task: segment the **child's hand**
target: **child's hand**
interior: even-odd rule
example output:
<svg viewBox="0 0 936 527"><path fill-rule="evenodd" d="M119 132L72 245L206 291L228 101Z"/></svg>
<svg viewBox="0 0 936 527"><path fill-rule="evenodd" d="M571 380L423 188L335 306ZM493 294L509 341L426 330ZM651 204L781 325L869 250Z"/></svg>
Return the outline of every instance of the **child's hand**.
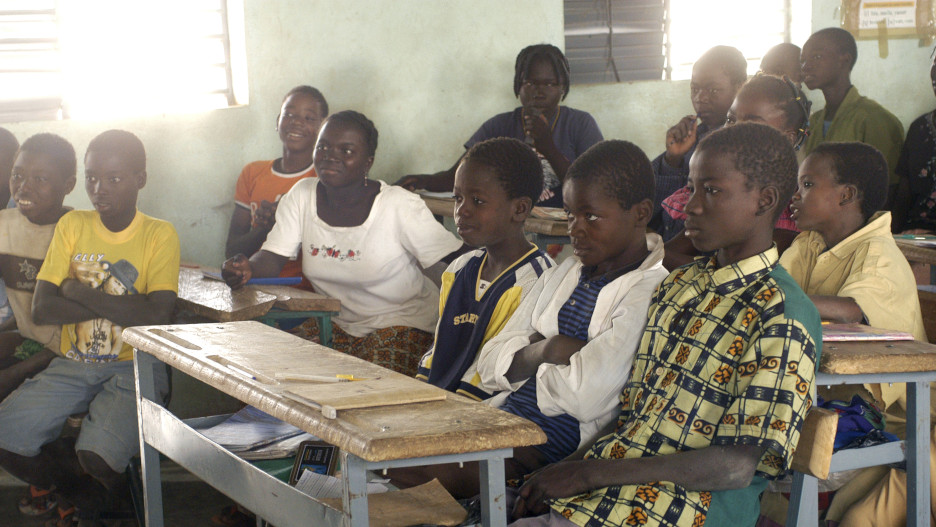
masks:
<svg viewBox="0 0 936 527"><path fill-rule="evenodd" d="M588 463L577 461L563 461L549 465L532 475L521 488L512 513L514 521L527 516L546 514L549 510L546 500L574 496L591 490L588 485L585 473Z"/></svg>
<svg viewBox="0 0 936 527"><path fill-rule="evenodd" d="M666 134L666 146L665 159L668 164L675 167L681 167L683 160L683 156L696 144L696 135L698 118L695 114L683 118L674 126L669 129Z"/></svg>
<svg viewBox="0 0 936 527"><path fill-rule="evenodd" d="M269 232L275 223L275 214L278 206L278 202L271 202L263 200L256 211L254 221L255 219L256 228L265 232Z"/></svg>
<svg viewBox="0 0 936 527"><path fill-rule="evenodd" d="M537 110L524 108L522 114L524 132L527 137L532 139L535 146L541 149L545 142L551 141L551 132L549 123L545 115L541 112Z"/></svg>
<svg viewBox="0 0 936 527"><path fill-rule="evenodd" d="M222 267L221 273L224 280L233 290L241 287L251 278L252 274L249 261L245 255L238 254L225 261Z"/></svg>
<svg viewBox="0 0 936 527"><path fill-rule="evenodd" d="M420 189L424 189L426 186L425 176L421 175L407 175L397 181L394 185L402 187L410 191L414 191Z"/></svg>

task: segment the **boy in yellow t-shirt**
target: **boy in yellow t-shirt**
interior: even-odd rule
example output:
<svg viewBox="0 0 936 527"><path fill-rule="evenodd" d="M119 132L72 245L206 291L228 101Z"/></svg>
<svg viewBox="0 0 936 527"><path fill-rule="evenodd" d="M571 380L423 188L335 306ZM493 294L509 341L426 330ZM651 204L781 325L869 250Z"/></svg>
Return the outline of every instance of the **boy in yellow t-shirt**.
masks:
<svg viewBox="0 0 936 527"><path fill-rule="evenodd" d="M43 489L56 488L60 498L76 506L94 510L104 506L108 491L114 494L123 486L123 471L139 447L131 347L120 340L122 327L170 322L178 285L179 244L176 232L170 223L149 217L136 210L137 195L146 183L145 152L141 141L129 132L113 130L102 133L90 142L85 158L85 186L95 211L72 211L59 220L47 256L37 278L32 315L37 324L62 324L61 357L55 358L46 370L24 384L0 404L0 465L16 477ZM56 439L68 415L88 411L73 449L41 448ZM167 393L166 376L157 380L157 392ZM63 518L69 513L60 506Z"/></svg>

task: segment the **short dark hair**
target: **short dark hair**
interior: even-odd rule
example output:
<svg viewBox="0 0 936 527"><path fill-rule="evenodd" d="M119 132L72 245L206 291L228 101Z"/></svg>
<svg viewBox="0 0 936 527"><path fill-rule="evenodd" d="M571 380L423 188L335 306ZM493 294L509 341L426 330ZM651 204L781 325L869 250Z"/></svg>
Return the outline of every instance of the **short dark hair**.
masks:
<svg viewBox="0 0 936 527"><path fill-rule="evenodd" d="M544 179L542 165L536 153L527 145L517 139L501 137L490 139L477 143L470 148L462 159L461 163L473 162L483 164L496 172L498 181L510 199L525 197L529 197L535 205L543 190Z"/></svg>
<svg viewBox="0 0 936 527"><path fill-rule="evenodd" d="M646 199L653 199L655 190L654 175L651 163L645 153L635 144L621 140L609 140L596 143L574 161L567 171L566 180L582 180L590 184L600 185L607 194L615 198L623 210L628 210L634 205Z"/></svg>
<svg viewBox="0 0 936 527"><path fill-rule="evenodd" d="M306 85L301 85L293 88L283 97L283 102L293 94L304 94L313 97L320 105L322 112L322 117L328 116L329 110L328 104L323 94L316 88Z"/></svg>
<svg viewBox="0 0 936 527"><path fill-rule="evenodd" d="M46 155L53 159L57 166L63 179L76 177L77 167L76 153L72 145L65 139L57 135L49 133L41 133L32 136L25 140L21 147L19 148L19 152L28 152Z"/></svg>
<svg viewBox="0 0 936 527"><path fill-rule="evenodd" d="M518 97L524 77L528 74L531 65L541 57L549 62L556 74L562 86L563 92L562 100L568 94L570 86L570 67L567 59L559 48L550 44L539 44L526 47L518 54L515 63L514 92Z"/></svg>
<svg viewBox="0 0 936 527"><path fill-rule="evenodd" d="M699 66L704 67L715 67L720 68L734 85L739 85L744 83L747 79L747 62L743 55L737 48L729 46L720 45L713 47L705 52L696 62L693 67Z"/></svg>
<svg viewBox="0 0 936 527"><path fill-rule="evenodd" d="M774 46L767 51L762 58L760 68L764 73L781 77L786 74L782 67L784 65L795 65L796 69L800 67L801 59L801 48L795 44L789 43L781 43Z"/></svg>
<svg viewBox="0 0 936 527"><path fill-rule="evenodd" d="M6 152L15 153L19 148L19 143L14 134L5 128L0 127L0 155Z"/></svg>
<svg viewBox="0 0 936 527"><path fill-rule="evenodd" d="M856 63L858 57L858 53L856 41L853 35L846 30L838 27L829 27L817 31L809 38L811 39L818 36L822 36L829 39L835 45L839 52L849 54L851 58L850 68L853 68Z"/></svg>
<svg viewBox="0 0 936 527"><path fill-rule="evenodd" d="M774 75L759 73L746 82L739 91L738 96L743 92L752 92L762 94L770 100L785 114L785 126L797 132L797 141L804 139L808 132L811 103L803 92L791 81L787 78L780 78Z"/></svg>
<svg viewBox="0 0 936 527"><path fill-rule="evenodd" d="M858 142L824 142L815 148L810 156L826 156L835 171L835 179L837 183L854 185L858 190L861 203L861 212L866 222L876 212L883 207L887 199L889 183L889 174L887 162L882 153L873 146Z"/></svg>
<svg viewBox="0 0 936 527"><path fill-rule="evenodd" d="M92 151L107 154L119 156L129 165L129 169L135 173L146 171L146 157L144 145L138 137L129 131L113 129L99 134L91 140L86 150L85 157Z"/></svg>
<svg viewBox="0 0 936 527"><path fill-rule="evenodd" d="M774 219L775 221L790 200L797 187L797 176L798 166L795 153L788 139L779 131L765 124L748 122L721 128L707 135L697 146L696 153L703 152L725 154L732 156L734 168L747 178L749 188L773 186L778 189L779 200Z"/></svg>
<svg viewBox="0 0 936 527"><path fill-rule="evenodd" d="M351 110L345 110L336 113L328 117L325 122L336 122L351 125L356 127L364 134L369 156L374 156L378 145L378 132L373 122L361 113Z"/></svg>

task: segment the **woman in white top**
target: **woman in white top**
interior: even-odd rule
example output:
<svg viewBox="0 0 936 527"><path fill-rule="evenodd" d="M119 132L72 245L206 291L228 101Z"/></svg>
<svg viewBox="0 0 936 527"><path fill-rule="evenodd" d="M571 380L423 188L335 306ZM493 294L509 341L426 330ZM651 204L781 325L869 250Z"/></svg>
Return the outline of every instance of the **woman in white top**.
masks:
<svg viewBox="0 0 936 527"><path fill-rule="evenodd" d="M438 315L438 289L421 270L451 256L462 248L462 243L437 222L419 197L405 190L367 178L376 152L378 133L372 122L359 112L345 111L330 116L322 126L315 149L314 168L319 177L301 180L280 200L276 214L276 222L260 251L250 258L238 254L224 263L224 273L229 284L237 288L253 277L276 277L287 260L302 250L302 272L318 292L341 300L341 313L334 321L333 348L409 375L415 375L420 357L432 344L432 335ZM311 319L298 331L303 337L314 338L319 333L315 321Z"/></svg>

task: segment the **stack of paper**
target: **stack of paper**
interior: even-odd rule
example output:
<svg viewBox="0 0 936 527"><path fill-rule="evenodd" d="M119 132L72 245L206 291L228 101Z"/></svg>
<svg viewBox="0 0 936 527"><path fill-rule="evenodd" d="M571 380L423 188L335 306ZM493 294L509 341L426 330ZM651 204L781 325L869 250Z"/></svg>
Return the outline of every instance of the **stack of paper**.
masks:
<svg viewBox="0 0 936 527"><path fill-rule="evenodd" d="M319 439L296 427L280 420L252 406L247 406L225 421L213 427L197 430L203 435L241 457L245 459L275 459L293 455L302 441Z"/></svg>

